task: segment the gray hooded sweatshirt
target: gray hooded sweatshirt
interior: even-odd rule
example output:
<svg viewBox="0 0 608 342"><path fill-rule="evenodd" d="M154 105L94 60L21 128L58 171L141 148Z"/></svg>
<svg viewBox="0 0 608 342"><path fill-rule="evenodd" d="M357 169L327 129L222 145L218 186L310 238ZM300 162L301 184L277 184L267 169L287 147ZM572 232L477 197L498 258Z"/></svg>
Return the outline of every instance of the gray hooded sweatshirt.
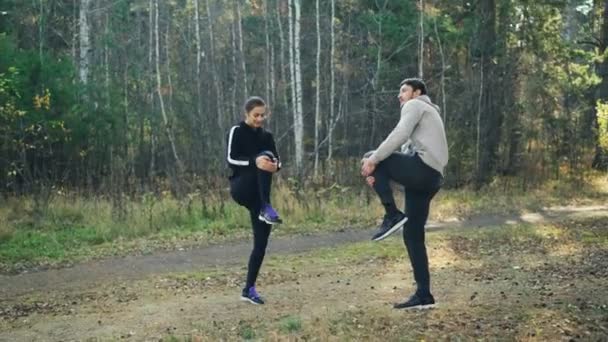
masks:
<svg viewBox="0 0 608 342"><path fill-rule="evenodd" d="M423 162L439 172L443 175L445 167L448 161L448 149L446 136L443 122L439 113L439 108L431 102L430 98L426 95L422 95L408 101L402 106L401 111L400 119L397 125L384 141L379 146L369 158L376 164L390 156L394 152L401 148L404 153L407 150L418 153Z"/></svg>

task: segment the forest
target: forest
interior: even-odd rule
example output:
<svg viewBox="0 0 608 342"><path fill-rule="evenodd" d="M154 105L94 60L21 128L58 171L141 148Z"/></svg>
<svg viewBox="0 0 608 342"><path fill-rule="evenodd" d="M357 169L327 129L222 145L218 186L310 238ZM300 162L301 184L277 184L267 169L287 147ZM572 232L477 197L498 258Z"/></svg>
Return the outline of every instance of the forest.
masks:
<svg viewBox="0 0 608 342"><path fill-rule="evenodd" d="M207 188L227 175L225 156L226 132L243 117L243 100L255 94L266 99L271 115L267 128L273 132L285 167L281 174L302 183L318 181L345 184L358 182L356 166L362 154L381 142L398 120L397 93L401 79L420 76L427 82L432 100L441 108L451 151L445 184L455 188L464 185L484 186L499 176L514 176L525 184L563 177L577 177L592 169L606 171L608 142L608 61L605 57L608 40L608 2L596 0L527 0L427 1L373 0L323 1L270 0L232 1L200 0L42 0L30 1L4 0L0 6L0 180L4 194L41 194L53 188L90 195L120 193L126 196L168 190L180 199L196 189Z"/></svg>

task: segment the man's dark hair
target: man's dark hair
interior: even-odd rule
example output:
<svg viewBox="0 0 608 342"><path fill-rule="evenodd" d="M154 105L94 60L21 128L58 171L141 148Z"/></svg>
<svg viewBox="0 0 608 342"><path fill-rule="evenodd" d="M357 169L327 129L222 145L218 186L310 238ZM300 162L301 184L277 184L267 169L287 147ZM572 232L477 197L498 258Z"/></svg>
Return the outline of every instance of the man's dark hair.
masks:
<svg viewBox="0 0 608 342"><path fill-rule="evenodd" d="M400 88L401 86L406 85L410 86L413 90L413 91L420 90L422 96L427 94L426 86L423 80L419 78L405 78L400 84Z"/></svg>
<svg viewBox="0 0 608 342"><path fill-rule="evenodd" d="M261 106L265 106L266 104L264 100L260 97L256 96L251 96L253 97L248 98L245 103L244 106L245 112L248 113L256 107Z"/></svg>

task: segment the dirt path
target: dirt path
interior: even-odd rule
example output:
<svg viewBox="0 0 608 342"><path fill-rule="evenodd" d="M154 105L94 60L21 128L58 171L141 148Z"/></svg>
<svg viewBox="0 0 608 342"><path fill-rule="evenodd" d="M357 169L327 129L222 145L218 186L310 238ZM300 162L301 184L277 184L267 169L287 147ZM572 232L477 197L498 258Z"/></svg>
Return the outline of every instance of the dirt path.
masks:
<svg viewBox="0 0 608 342"><path fill-rule="evenodd" d="M0 276L0 299L46 291L85 289L95 285L144 279L151 276L174 272L186 272L222 266L243 264L250 252L250 241L236 241L231 243L214 245L185 250L155 253L148 255L113 258L79 264L69 268L48 270L9 276L4 275ZM497 217L493 216L478 216L464 221L454 220L443 222L430 222L427 226L429 230L438 230L461 227L483 227L526 222L532 223L565 219L571 217L602 215L608 214L608 205L597 205L595 206L565 207L551 207L541 212ZM368 240L373 230L346 230L341 232L316 235L283 237L272 239L269 248L269 254L277 255L303 252L323 247L328 247Z"/></svg>
<svg viewBox="0 0 608 342"><path fill-rule="evenodd" d="M380 243L353 243L368 240L371 231L356 231L275 239L258 283L268 305L254 306L238 301L249 243L243 242L149 255L92 262L68 268L4 277L0 285L6 296L0 297L0 341L80 341L103 340L166 341L269 340L275 341L432 340L604 341L608 335L608 229L608 206L551 208L539 213L506 217L477 217L466 221L435 223L429 226L429 254L434 294L440 305L438 309L426 312L394 310L390 304L403 299L413 291L411 272L399 237L393 237ZM493 226L501 229L466 229ZM528 222L533 224L508 226L519 222ZM536 224L549 221L556 222L550 225ZM455 234L449 230L461 227Z"/></svg>

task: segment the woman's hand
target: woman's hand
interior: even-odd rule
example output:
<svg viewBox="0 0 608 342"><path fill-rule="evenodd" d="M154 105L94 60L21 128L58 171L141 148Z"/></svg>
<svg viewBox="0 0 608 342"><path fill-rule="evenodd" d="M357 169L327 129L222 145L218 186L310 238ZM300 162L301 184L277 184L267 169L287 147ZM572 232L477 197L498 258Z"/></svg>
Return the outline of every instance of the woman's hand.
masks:
<svg viewBox="0 0 608 342"><path fill-rule="evenodd" d="M260 156L256 158L256 167L260 169L268 172L275 173L278 169L278 162L274 161L267 156Z"/></svg>
<svg viewBox="0 0 608 342"><path fill-rule="evenodd" d="M370 187L374 187L373 186L375 182L375 177L371 176L367 176L366 178L366 182Z"/></svg>

